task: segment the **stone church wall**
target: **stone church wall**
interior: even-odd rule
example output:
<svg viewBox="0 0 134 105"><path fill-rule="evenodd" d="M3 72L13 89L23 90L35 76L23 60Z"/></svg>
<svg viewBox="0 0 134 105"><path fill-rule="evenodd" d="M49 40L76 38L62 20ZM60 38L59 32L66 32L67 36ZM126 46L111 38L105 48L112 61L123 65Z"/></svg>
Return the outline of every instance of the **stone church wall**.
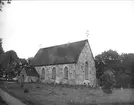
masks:
<svg viewBox="0 0 134 105"><path fill-rule="evenodd" d="M86 83L87 85L87 83L91 85L91 86L95 86L96 84L96 73L95 64L91 51L90 47L88 43L86 43L79 57L78 62L76 66L76 83L78 84L82 84ZM88 62L88 80L85 80L85 63Z"/></svg>
<svg viewBox="0 0 134 105"><path fill-rule="evenodd" d="M35 67L40 76L41 83L42 82L49 83L54 82L58 83L62 83L75 84L75 64L61 64L59 65L55 65L45 66ZM52 70L55 66L56 70L56 80L53 80L52 77ZM68 69L68 79L64 79L64 68L67 67ZM41 75L45 75L45 78L43 79L41 79ZM45 71L45 74L42 73L43 67Z"/></svg>

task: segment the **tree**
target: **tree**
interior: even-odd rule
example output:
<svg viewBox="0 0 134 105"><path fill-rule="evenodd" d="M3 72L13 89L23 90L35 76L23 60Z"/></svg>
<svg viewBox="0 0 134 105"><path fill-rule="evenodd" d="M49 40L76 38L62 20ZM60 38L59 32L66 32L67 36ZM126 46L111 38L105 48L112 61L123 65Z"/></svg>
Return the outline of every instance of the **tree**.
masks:
<svg viewBox="0 0 134 105"><path fill-rule="evenodd" d="M103 76L105 72L105 68L107 68L107 70L111 70L111 69L113 70L116 82L116 83L115 87L117 88L121 88L121 87L125 88L134 87L134 81L133 83L134 79L134 54L132 53L127 54L123 54L119 55L116 51L110 50L108 51L106 51L101 54L100 54L95 57L95 61L96 69L97 69L96 74L98 79L101 80L102 74ZM101 83L100 85L102 85Z"/></svg>
<svg viewBox="0 0 134 105"><path fill-rule="evenodd" d="M1 60L0 58L0 64L1 68L3 71L3 75L6 75L6 80L8 77L8 79L12 78L13 74L15 76L14 72L15 74L14 70L15 72L15 67L17 63L20 63L20 61L15 51L11 50L9 51L8 51L0 55Z"/></svg>
<svg viewBox="0 0 134 105"><path fill-rule="evenodd" d="M112 90L116 82L115 79L114 70L112 69L106 68L105 71L101 77L102 84L102 88L104 92L108 94L113 92L112 91Z"/></svg>
<svg viewBox="0 0 134 105"><path fill-rule="evenodd" d="M121 62L122 70L120 70L118 74L119 74L118 77L120 77L120 81L122 82L121 86L124 87L134 87L134 82L133 84L134 78L134 54L133 53L130 53L126 54L121 54L120 57Z"/></svg>
<svg viewBox="0 0 134 105"><path fill-rule="evenodd" d="M29 64L30 65L31 65L33 58L34 57L29 57L27 60Z"/></svg>
<svg viewBox="0 0 134 105"><path fill-rule="evenodd" d="M0 0L0 10L1 12L3 7L6 3L9 4L11 3L11 0Z"/></svg>
<svg viewBox="0 0 134 105"><path fill-rule="evenodd" d="M100 54L96 56L95 57L95 63L97 71L96 70L97 78L100 79L100 78L103 74L104 72L104 68L111 68L115 70L116 70L118 65L120 62L119 58L119 54L115 51L111 50L107 50L109 51L105 51Z"/></svg>
<svg viewBox="0 0 134 105"><path fill-rule="evenodd" d="M21 65L23 66L27 66L28 64L27 60L23 58L20 58Z"/></svg>
<svg viewBox="0 0 134 105"><path fill-rule="evenodd" d="M95 61L96 71L96 75L97 79L101 79L99 78L103 75L104 71L104 63L100 61L96 60Z"/></svg>
<svg viewBox="0 0 134 105"><path fill-rule="evenodd" d="M2 38L0 38L0 55L4 53L4 51L2 45Z"/></svg>
<svg viewBox="0 0 134 105"><path fill-rule="evenodd" d="M0 38L0 55L4 53L4 51L2 45L2 38ZM1 64L0 65L0 77L4 76L3 75L3 70ZM0 58L1 60L1 56Z"/></svg>
<svg viewBox="0 0 134 105"><path fill-rule="evenodd" d="M108 64L112 63L119 60L119 55L116 51L110 50L106 51L102 52L103 53L98 55L94 58L97 60L104 63L105 65Z"/></svg>

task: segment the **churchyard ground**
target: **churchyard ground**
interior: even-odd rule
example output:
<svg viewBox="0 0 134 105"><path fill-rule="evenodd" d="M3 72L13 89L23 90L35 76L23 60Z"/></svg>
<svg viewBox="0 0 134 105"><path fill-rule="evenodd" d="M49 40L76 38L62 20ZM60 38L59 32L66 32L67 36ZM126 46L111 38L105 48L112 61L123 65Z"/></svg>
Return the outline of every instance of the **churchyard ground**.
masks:
<svg viewBox="0 0 134 105"><path fill-rule="evenodd" d="M97 88L92 88L81 86L71 86L65 85L49 84L45 84L29 83L25 83L23 87L19 87L21 86L15 82L9 82L11 83L5 82L2 84L1 82L1 88L5 91L6 91L13 96L17 98L27 105L134 105L134 89L122 89L124 90L118 89L114 89L112 94L105 94L101 89Z"/></svg>

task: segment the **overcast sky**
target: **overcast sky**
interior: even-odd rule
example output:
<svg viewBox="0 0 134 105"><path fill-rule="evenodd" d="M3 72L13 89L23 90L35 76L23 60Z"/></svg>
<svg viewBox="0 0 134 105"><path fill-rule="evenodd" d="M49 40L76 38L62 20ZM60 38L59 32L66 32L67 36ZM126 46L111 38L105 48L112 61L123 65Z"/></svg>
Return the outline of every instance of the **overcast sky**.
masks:
<svg viewBox="0 0 134 105"><path fill-rule="evenodd" d="M94 56L106 50L112 49L117 51L119 53L134 53L134 1L107 1L109 2L103 1L61 1L17 1L12 1L11 5L7 5L3 8L3 12L0 13L0 35L3 39L3 47L5 51L12 50L16 51L19 57L26 58L34 56L40 48L62 44L70 42L79 41L88 38L92 51ZM87 29L89 34L87 38L87 36Z"/></svg>

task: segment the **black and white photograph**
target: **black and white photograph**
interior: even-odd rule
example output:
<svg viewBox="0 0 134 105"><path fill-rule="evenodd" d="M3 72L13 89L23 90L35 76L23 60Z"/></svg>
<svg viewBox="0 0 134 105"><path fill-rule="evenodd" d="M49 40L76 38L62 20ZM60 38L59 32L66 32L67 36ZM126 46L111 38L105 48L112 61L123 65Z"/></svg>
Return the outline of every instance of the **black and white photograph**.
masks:
<svg viewBox="0 0 134 105"><path fill-rule="evenodd" d="M0 0L0 105L134 105L134 47L133 49L134 41L134 0Z"/></svg>

